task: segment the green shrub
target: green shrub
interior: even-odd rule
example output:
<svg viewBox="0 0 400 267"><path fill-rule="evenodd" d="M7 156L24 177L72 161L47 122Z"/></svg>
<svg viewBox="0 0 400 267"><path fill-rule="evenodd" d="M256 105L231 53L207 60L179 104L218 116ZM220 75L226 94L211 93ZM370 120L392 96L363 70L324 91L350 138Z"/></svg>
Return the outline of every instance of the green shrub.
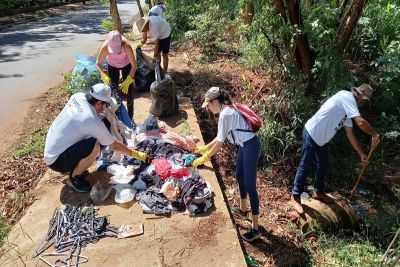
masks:
<svg viewBox="0 0 400 267"><path fill-rule="evenodd" d="M240 47L240 52L241 56L239 59L239 63L250 69L254 70L258 68L263 68L267 67L267 62L271 63L274 61L266 59L268 58L272 59L272 53L266 39L264 35L258 34L248 42L247 42ZM269 64L268 68L273 68L273 64Z"/></svg>
<svg viewBox="0 0 400 267"><path fill-rule="evenodd" d="M250 66L253 68L262 67L260 68L271 69L281 71L281 67L284 67L293 64L290 58L286 52L287 50L284 40L287 40L289 46L291 41L290 36L293 34L294 28L284 24L284 21L276 11L272 2L266 2L266 3L255 1L255 10L256 10L252 25L248 25L242 24L238 29L238 34L240 46L241 57L240 62L246 66ZM283 66L280 66L276 56L277 52L280 54ZM260 62L260 56L264 60Z"/></svg>
<svg viewBox="0 0 400 267"><path fill-rule="evenodd" d="M301 82L293 83L289 82L283 85L283 89L279 95L275 94L267 96L263 102L259 102L256 108L263 119L263 126L258 134L261 144L261 160L265 163L279 161L286 158L290 158L297 155L297 150L301 147L302 137L302 131L305 121L309 118L315 104L314 100L305 96L303 92L306 84ZM298 81L302 81L302 77L297 75Z"/></svg>
<svg viewBox="0 0 400 267"><path fill-rule="evenodd" d="M224 52L232 49L228 47L230 42L234 41L235 35L235 22L227 18L225 13L221 11L219 6L210 6L207 11L196 16L192 18L191 25L195 31L192 34L192 39L197 46L201 48L204 53Z"/></svg>
<svg viewBox="0 0 400 267"><path fill-rule="evenodd" d="M165 15L167 20L171 26L173 30L173 34L174 38L177 36L183 36L184 33L191 30L194 30L194 28L191 24L192 18L198 14L202 13L207 7L203 3L199 3L196 1L174 0L168 0L166 3L166 10Z"/></svg>
<svg viewBox="0 0 400 267"><path fill-rule="evenodd" d="M25 0L1 0L0 3L0 10L9 10L16 9L24 7L27 7L27 1Z"/></svg>
<svg viewBox="0 0 400 267"><path fill-rule="evenodd" d="M69 74L65 74L64 77L67 83L64 89L68 92L69 96L70 95L80 92L84 92L99 81L98 72L96 71L89 72L85 75L80 75L82 74L78 71L73 72L75 73Z"/></svg>
<svg viewBox="0 0 400 267"><path fill-rule="evenodd" d="M101 23L100 23L102 28L108 31L111 31L115 29L116 28L114 23L111 18L103 18L102 20L101 18Z"/></svg>

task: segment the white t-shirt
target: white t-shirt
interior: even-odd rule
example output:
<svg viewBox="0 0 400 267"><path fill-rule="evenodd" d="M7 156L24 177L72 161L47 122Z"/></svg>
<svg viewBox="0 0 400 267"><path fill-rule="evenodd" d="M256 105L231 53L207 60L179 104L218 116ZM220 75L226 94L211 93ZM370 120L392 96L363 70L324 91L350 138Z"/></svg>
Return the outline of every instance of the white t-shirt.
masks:
<svg viewBox="0 0 400 267"><path fill-rule="evenodd" d="M149 33L151 37L155 40L156 39L164 39L170 36L171 34L171 28L167 21L165 19L158 16L149 16Z"/></svg>
<svg viewBox="0 0 400 267"><path fill-rule="evenodd" d="M163 17L164 11L164 6L162 5L156 5L152 7L149 11L149 13L152 13L157 15L158 16Z"/></svg>
<svg viewBox="0 0 400 267"><path fill-rule="evenodd" d="M339 129L344 126L352 127L352 118L360 116L356 101L351 92L343 90L341 90L326 101L312 118L307 121L305 128L312 138L319 146L323 146L331 140Z"/></svg>
<svg viewBox="0 0 400 267"><path fill-rule="evenodd" d="M53 122L51 125L47 134L44 154L44 158L47 165L50 165L55 162L59 155L65 151L69 147L82 140L92 137L97 139L99 143L106 146L111 144L115 141L115 137L112 136L98 116L94 108L86 99L84 93L75 93L69 100L63 109Z"/></svg>
<svg viewBox="0 0 400 267"><path fill-rule="evenodd" d="M233 107L229 107L225 106L221 112L219 116L218 127L218 131L217 135L216 140L220 142L224 142L226 138L233 144L239 145L243 147L243 143L249 140L255 136L254 132L235 131L235 129L250 130L250 127L244 117L237 111ZM234 141L232 138L232 133L234 136Z"/></svg>

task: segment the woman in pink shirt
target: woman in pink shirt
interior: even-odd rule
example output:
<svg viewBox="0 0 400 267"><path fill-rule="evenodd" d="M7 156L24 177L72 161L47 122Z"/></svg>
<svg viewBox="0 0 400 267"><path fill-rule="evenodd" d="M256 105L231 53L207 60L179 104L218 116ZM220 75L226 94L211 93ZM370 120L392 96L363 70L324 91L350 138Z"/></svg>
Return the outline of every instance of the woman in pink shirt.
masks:
<svg viewBox="0 0 400 267"><path fill-rule="evenodd" d="M106 84L111 84L111 87L118 87L127 98L127 107L130 118L133 119L133 94L134 76L137 68L135 56L131 46L125 37L124 38L119 31L116 30L109 32L107 40L105 40L100 49L96 62L98 71L100 72L102 81ZM107 65L107 75L102 69L101 65L105 58L106 59ZM122 71L122 78L123 82L119 85L120 71Z"/></svg>

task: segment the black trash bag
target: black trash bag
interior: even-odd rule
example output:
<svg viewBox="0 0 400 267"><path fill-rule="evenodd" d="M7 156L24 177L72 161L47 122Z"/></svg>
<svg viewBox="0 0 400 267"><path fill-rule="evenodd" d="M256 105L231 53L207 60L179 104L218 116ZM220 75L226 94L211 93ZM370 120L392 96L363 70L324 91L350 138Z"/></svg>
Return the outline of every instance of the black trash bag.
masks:
<svg viewBox="0 0 400 267"><path fill-rule="evenodd" d="M159 117L165 117L172 116L178 114L179 110L179 104L178 99L176 95L176 90L169 75L163 75L159 62L157 60L155 70L155 81L151 85L150 92L152 103L149 112L153 115Z"/></svg>
<svg viewBox="0 0 400 267"><path fill-rule="evenodd" d="M152 83L155 79L155 64L153 63L151 58L147 56L142 52L141 48L136 48L136 54L137 68L134 79L135 79L135 83L138 91L141 92L148 92Z"/></svg>

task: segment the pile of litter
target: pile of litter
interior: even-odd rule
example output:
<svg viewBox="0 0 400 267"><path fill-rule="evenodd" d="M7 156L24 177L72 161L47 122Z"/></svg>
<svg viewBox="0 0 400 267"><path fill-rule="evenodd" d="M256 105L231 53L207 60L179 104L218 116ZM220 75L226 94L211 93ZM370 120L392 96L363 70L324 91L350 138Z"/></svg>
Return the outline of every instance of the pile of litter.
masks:
<svg viewBox="0 0 400 267"><path fill-rule="evenodd" d="M212 206L212 189L209 183L199 175L196 168L190 167L191 162L197 157L192 152L196 146L193 136L187 137L159 128L156 116L150 115L147 124L137 125L138 131L133 131L133 135L125 139L129 146L147 154L149 159L146 163L127 157L122 157L110 151L106 151L98 162L98 169L106 169L109 174L113 175L109 183L116 190L115 203L126 203L131 201L135 198L141 206L144 212L159 215L168 215L174 211L182 211L187 210L190 215L194 216L207 213ZM109 192L104 188L99 189L99 185L95 185L92 190L92 195L96 195L95 203L99 203L106 198ZM104 194L97 193L104 192Z"/></svg>

